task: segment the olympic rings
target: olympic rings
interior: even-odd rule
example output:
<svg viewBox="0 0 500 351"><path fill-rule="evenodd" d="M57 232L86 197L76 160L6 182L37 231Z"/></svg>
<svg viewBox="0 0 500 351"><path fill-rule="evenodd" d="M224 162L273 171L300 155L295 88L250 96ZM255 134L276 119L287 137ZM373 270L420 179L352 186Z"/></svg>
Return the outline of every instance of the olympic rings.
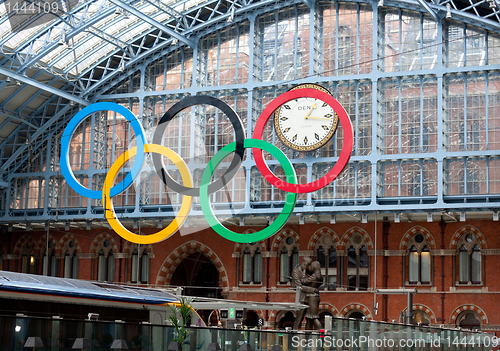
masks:
<svg viewBox="0 0 500 351"><path fill-rule="evenodd" d="M316 181L304 184L296 184L284 182L277 178L269 168L263 158L261 150L256 148L253 149L254 158L257 167L266 180L276 187L284 191L295 193L305 193L312 192L324 187L335 179L340 174L347 164L351 154L353 146L353 131L351 122L347 113L341 104L334 98L330 95L319 90L306 88L288 91L274 99L264 110L259 117L255 126L253 135L253 139L262 139L265 126L271 115L283 104L291 100L302 97L318 98L325 102L332 107L339 117L343 129L344 137L343 146L340 157L331 170L324 176Z"/></svg>
<svg viewBox="0 0 500 351"><path fill-rule="evenodd" d="M131 232L125 228L117 218L113 207L109 190L112 186L117 175L122 166L132 157L136 155L137 147L127 151L113 163L105 179L102 199L105 216L109 223L116 233L128 241L140 244L150 244L159 242L166 239L180 228L190 212L192 201L192 197L184 195L180 210L172 222L165 228L155 234L145 235L138 235ZM176 153L172 150L164 146L155 144L145 144L143 149L144 151L163 155L171 160L178 168L184 184L189 187L193 187L193 181L189 170L184 160Z"/></svg>
<svg viewBox="0 0 500 351"><path fill-rule="evenodd" d="M99 102L86 107L75 115L65 129L61 141L61 171L69 186L82 196L93 199L102 199L105 217L117 234L129 241L140 244L152 244L166 239L180 228L190 212L192 197L199 196L202 211L209 225L220 235L228 240L241 243L257 242L272 236L284 226L293 211L298 193L305 193L317 190L332 182L346 166L353 148L353 132L351 123L346 111L334 97L317 89L300 88L286 92L275 99L266 107L257 120L252 139L246 139L243 124L237 113L223 101L209 96L193 96L182 100L167 111L160 120L153 138L153 144L146 144L143 127L136 117L125 107L111 102ZM305 184L297 184L297 179L293 165L286 155L278 148L262 139L265 126L271 115L282 105L289 101L301 97L310 97L320 99L332 107L338 116L343 127L344 143L339 159L328 173L318 180ZM223 226L215 216L210 203L210 195L228 184L235 176L242 163L245 148L252 148L256 165L264 178L277 188L288 192L282 212L278 216L268 227L255 233L245 234L236 233ZM130 122L136 136L137 146L127 151L114 162L105 178L103 191L99 191L86 188L78 182L70 168L69 149L72 135L78 126L85 118L93 113L106 110L113 111L122 115ZM218 151L208 163L202 175L200 188L193 187L193 180L188 167L183 159L171 149L161 145L166 126L181 110L199 104L207 104L217 108L227 115L233 126L236 140ZM141 171L146 152L153 153L153 161L156 172L167 186L184 196L178 213L172 222L165 228L156 233L148 235L137 235L126 229L117 218L111 199L129 187ZM282 181L271 172L262 155L262 150L271 154L281 164L286 176L286 181ZM170 159L178 167L182 180L182 184L177 183L165 170L162 161L161 155ZM229 167L219 179L211 183L213 173L222 160L233 151L234 156ZM119 172L128 159L137 156L130 171L119 184L112 186Z"/></svg>
<svg viewBox="0 0 500 351"><path fill-rule="evenodd" d="M223 226L215 216L211 207L209 197L207 190L214 171L222 160L230 153L236 149L236 142L232 142L218 151L209 162L202 176L200 190L200 204L204 215L207 221L214 231L228 240L241 243L249 243L263 240L273 235L281 229L285 224L293 211L296 202L297 194L289 192L287 195L285 204L281 213L271 224L262 230L254 233L244 234L237 233L230 230ZM294 168L287 156L277 147L265 141L258 139L244 139L244 148L258 148L268 152L277 159L282 166L288 182L296 182L297 180Z"/></svg>
<svg viewBox="0 0 500 351"><path fill-rule="evenodd" d="M127 189L131 185L133 184L134 180L141 171L145 157L144 147L145 141L144 131L142 125L130 110L118 104L109 102L99 102L88 106L77 113L70 121L63 133L61 140L61 149L60 166L62 174L69 186L81 196L93 199L100 199L103 195L102 191L88 189L79 183L70 167L69 154L69 148L72 136L77 127L85 118L93 113L100 111L113 111L118 113L125 117L130 123L134 131L136 138L139 151L132 167L130 171L124 179L110 190L110 195L115 196Z"/></svg>
<svg viewBox="0 0 500 351"><path fill-rule="evenodd" d="M217 180L213 183L209 185L207 190L210 195L219 190L229 183L236 173L241 165L244 154L243 140L245 139L243 124L239 116L231 107L221 100L208 96L192 96L184 99L172 106L162 117L156 129L153 139L153 143L161 145L165 129L169 121L182 110L188 107L199 104L207 104L216 107L226 114L233 126L235 134L236 144L235 153L230 165L224 174ZM192 188L181 185L171 178L169 174L164 169L160 155L153 154L153 160L156 171L166 186L183 195L196 196L200 196L200 188Z"/></svg>

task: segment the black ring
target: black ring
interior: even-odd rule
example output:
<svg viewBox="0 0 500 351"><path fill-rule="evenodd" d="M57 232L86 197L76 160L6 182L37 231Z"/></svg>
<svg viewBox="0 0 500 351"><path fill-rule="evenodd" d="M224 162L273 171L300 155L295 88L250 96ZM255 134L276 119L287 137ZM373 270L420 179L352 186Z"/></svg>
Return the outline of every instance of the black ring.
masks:
<svg viewBox="0 0 500 351"><path fill-rule="evenodd" d="M231 181L239 169L243 160L244 150L244 142L245 136L243 124L239 116L231 107L221 100L210 96L202 96L191 96L181 100L170 108L163 116L159 122L154 134L153 141L154 144L162 145L162 138L167 125L179 112L188 107L201 104L205 104L213 106L219 109L228 117L232 124L234 129L236 142L236 148L234 156L231 163L225 173L219 179L208 185L208 193L211 194L221 189ZM168 173L165 169L160 154L153 153L153 162L157 173L164 184L176 192L184 195L196 197L200 193L199 188L192 188L186 187L176 182Z"/></svg>

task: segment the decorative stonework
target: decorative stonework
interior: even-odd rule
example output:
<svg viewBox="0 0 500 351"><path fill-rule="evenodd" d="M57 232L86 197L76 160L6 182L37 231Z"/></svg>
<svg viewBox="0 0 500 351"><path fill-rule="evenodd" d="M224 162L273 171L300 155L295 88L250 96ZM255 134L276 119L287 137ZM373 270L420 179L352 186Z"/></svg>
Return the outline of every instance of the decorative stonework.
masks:
<svg viewBox="0 0 500 351"><path fill-rule="evenodd" d="M437 319L434 313L428 306L421 304L413 304L413 311L419 310L424 312L429 316L430 320L430 321L429 325L433 325L437 324ZM405 309L403 310L406 316L407 308L403 308Z"/></svg>
<svg viewBox="0 0 500 351"><path fill-rule="evenodd" d="M298 246L299 239L299 235L294 231L290 229L283 229L279 234L275 235L273 242L271 246L271 251L278 251L282 240L291 235L295 240L296 246Z"/></svg>
<svg viewBox="0 0 500 351"><path fill-rule="evenodd" d="M488 320L486 315L484 311L479 307L475 305L469 304L465 305L463 305L457 308L452 314L450 320L450 324L456 326L457 317L463 312L466 311L470 311L475 312L480 318L482 326L483 325L488 324Z"/></svg>
<svg viewBox="0 0 500 351"><path fill-rule="evenodd" d="M347 305L342 308L338 315L339 317L344 318L345 318L347 314L351 311L355 310L360 312L364 314L367 318L368 319L373 320L373 317L370 311L367 307L362 304L357 303L353 303Z"/></svg>
<svg viewBox="0 0 500 351"><path fill-rule="evenodd" d="M340 241L339 237L337 235L334 231L327 227L323 227L318 230L314 233L309 241L307 248L309 250L315 251L319 245L325 247L329 247L333 246L336 247Z"/></svg>
<svg viewBox="0 0 500 351"><path fill-rule="evenodd" d="M435 250L436 248L436 244L434 239L430 232L426 229L420 226L415 226L411 228L403 235L403 237L400 243L400 250L406 251L408 248L408 243L411 238L417 234L423 234L430 247L430 250Z"/></svg>
<svg viewBox="0 0 500 351"><path fill-rule="evenodd" d="M34 251L36 244L33 238L28 234L24 234L16 243L15 248L14 246L13 254L17 255L21 255L26 247L29 242L30 246Z"/></svg>
<svg viewBox="0 0 500 351"><path fill-rule="evenodd" d="M39 240L36 246L35 251L35 252L39 252L40 254L44 253L47 247L47 235L43 235ZM53 236L49 234L49 243L52 242L52 246L49 250L49 254L53 253L51 252L56 252L60 253L59 247Z"/></svg>
<svg viewBox="0 0 500 351"><path fill-rule="evenodd" d="M338 315L339 315L339 311L332 305L328 303L323 303L322 301L319 306L319 310L320 312L325 311L329 311L334 317Z"/></svg>
<svg viewBox="0 0 500 351"><path fill-rule="evenodd" d="M104 232L99 234L94 238L94 239L91 244L90 251L91 254L96 255L98 254L98 247L100 247L104 242L107 238L111 243L111 249L112 247L114 253L118 253L118 248L117 244L115 240L109 233Z"/></svg>
<svg viewBox="0 0 500 351"><path fill-rule="evenodd" d="M169 285L172 277L176 269L183 260L193 253L200 253L209 258L216 268L219 274L219 283L225 290L229 290L228 276L220 258L216 255L214 251L209 248L204 244L193 240L188 242L187 242L173 250L165 260L162 265L157 276L156 281L156 285Z"/></svg>
<svg viewBox="0 0 500 351"><path fill-rule="evenodd" d="M66 233L60 240L58 245L61 250L61 253L64 254L68 250L72 250L76 251L77 254L81 254L81 247L79 242L76 238L72 233ZM75 243L74 247L70 249L69 244L72 240Z"/></svg>
<svg viewBox="0 0 500 351"><path fill-rule="evenodd" d="M362 238L362 245L366 247L369 250L373 250L374 248L372 241L369 235L368 235L366 231L361 228L357 227L352 227L354 228L349 229L342 237L338 245L337 244L337 249L338 251L346 249L346 245L349 240L352 236L356 234L360 234Z"/></svg>
<svg viewBox="0 0 500 351"><path fill-rule="evenodd" d="M124 253L126 258L130 258L135 249L138 249L138 244L130 242L131 241L126 241L124 245L123 252ZM145 247L146 249L147 247L148 256L152 259L154 255L153 251L153 247L151 243L146 245L142 245L141 248L141 255Z"/></svg>
<svg viewBox="0 0 500 351"><path fill-rule="evenodd" d="M470 225L466 225L456 231L451 240L450 245L450 249L456 250L457 248L457 243L462 235L463 235L467 233L472 233L476 235L479 240L480 245L482 250L483 249L487 249L487 243L485 238L483 234L475 227Z"/></svg>

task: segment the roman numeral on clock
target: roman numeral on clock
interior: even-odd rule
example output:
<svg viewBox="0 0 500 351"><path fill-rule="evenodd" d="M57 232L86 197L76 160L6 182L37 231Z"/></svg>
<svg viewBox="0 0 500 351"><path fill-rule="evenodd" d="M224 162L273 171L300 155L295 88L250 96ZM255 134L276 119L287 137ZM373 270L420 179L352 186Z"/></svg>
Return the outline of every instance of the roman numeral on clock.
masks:
<svg viewBox="0 0 500 351"><path fill-rule="evenodd" d="M306 136L304 139L304 144L307 144L308 142L308 140Z"/></svg>
<svg viewBox="0 0 500 351"><path fill-rule="evenodd" d="M315 136L316 140L320 140L320 136L319 138L318 134L315 133Z"/></svg>
<svg viewBox="0 0 500 351"><path fill-rule="evenodd" d="M325 130L328 130L330 128L328 126L324 125L320 126Z"/></svg>
<svg viewBox="0 0 500 351"><path fill-rule="evenodd" d="M291 128L289 127L285 129L284 128L283 133L287 133Z"/></svg>

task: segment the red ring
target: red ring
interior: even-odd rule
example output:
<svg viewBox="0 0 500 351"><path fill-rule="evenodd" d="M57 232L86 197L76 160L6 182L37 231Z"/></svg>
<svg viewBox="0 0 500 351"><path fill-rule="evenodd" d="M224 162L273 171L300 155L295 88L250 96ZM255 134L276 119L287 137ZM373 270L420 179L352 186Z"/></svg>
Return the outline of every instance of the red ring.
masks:
<svg viewBox="0 0 500 351"><path fill-rule="evenodd" d="M253 154L257 167L265 179L274 186L281 190L293 193L306 193L315 191L324 187L338 177L349 161L353 147L353 131L351 122L347 113L341 104L329 94L315 89L304 88L292 90L280 95L272 101L264 110L259 117L255 126L253 136L254 139L262 139L265 126L271 115L282 105L287 102L297 98L306 97L317 98L327 103L337 114L340 120L343 130L344 136L344 142L340 157L331 170L324 176L316 181L304 184L292 184L279 179L269 168L262 155L262 150L253 147Z"/></svg>

